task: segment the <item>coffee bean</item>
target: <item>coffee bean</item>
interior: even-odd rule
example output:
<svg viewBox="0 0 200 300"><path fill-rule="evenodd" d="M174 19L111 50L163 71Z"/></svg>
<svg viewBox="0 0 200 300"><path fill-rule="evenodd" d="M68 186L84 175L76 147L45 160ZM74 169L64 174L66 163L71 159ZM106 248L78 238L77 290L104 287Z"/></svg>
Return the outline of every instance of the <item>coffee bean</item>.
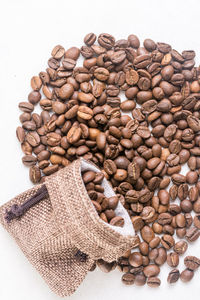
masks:
<svg viewBox="0 0 200 300"><path fill-rule="evenodd" d="M29 113L33 111L34 109L34 107L32 103L26 102L20 102L19 105L20 110L22 110L24 112Z"/></svg>
<svg viewBox="0 0 200 300"><path fill-rule="evenodd" d="M122 217L118 216L117 216L113 218L112 218L110 222L110 225L121 227L125 226L124 225L124 219Z"/></svg>
<svg viewBox="0 0 200 300"><path fill-rule="evenodd" d="M115 39L112 35L105 33L103 33L98 36L98 41L101 46L109 50L110 49L114 46L115 40Z"/></svg>
<svg viewBox="0 0 200 300"><path fill-rule="evenodd" d="M144 268L144 272L145 276L149 278L150 277L155 277L160 273L160 269L157 265L151 264L153 265L149 265Z"/></svg>
<svg viewBox="0 0 200 300"><path fill-rule="evenodd" d="M134 284L135 278L135 276L134 275L130 273L127 273L123 275L122 278L122 282L126 285L130 285Z"/></svg>
<svg viewBox="0 0 200 300"><path fill-rule="evenodd" d="M26 141L33 147L35 147L39 145L40 143L40 138L36 131L31 131L33 132L29 132L26 136Z"/></svg>
<svg viewBox="0 0 200 300"><path fill-rule="evenodd" d="M140 216L135 216L131 218L132 223L134 228L136 232L140 230L144 227L144 222Z"/></svg>
<svg viewBox="0 0 200 300"><path fill-rule="evenodd" d="M51 53L52 57L53 57L58 60L60 59L64 56L65 50L62 46L58 45L54 47Z"/></svg>
<svg viewBox="0 0 200 300"><path fill-rule="evenodd" d="M131 162L128 166L128 174L131 179L136 180L139 178L140 174L140 168L138 164L139 163L134 162L132 164Z"/></svg>
<svg viewBox="0 0 200 300"><path fill-rule="evenodd" d="M20 143L23 143L25 139L25 132L23 128L21 127L17 127L16 134L17 137Z"/></svg>
<svg viewBox="0 0 200 300"><path fill-rule="evenodd" d="M160 286L161 282L159 278L155 277L149 277L147 281L147 285L150 287L156 288Z"/></svg>
<svg viewBox="0 0 200 300"><path fill-rule="evenodd" d="M168 276L167 280L169 284L172 284L178 281L180 277L180 273L178 269L173 269L168 275Z"/></svg>
<svg viewBox="0 0 200 300"><path fill-rule="evenodd" d="M72 59L77 60L80 54L80 50L76 47L72 47L70 48L66 51L64 56Z"/></svg>
<svg viewBox="0 0 200 300"><path fill-rule="evenodd" d="M155 236L155 235L151 227L147 226L144 226L141 231L141 233L143 240L147 242L148 244Z"/></svg>
<svg viewBox="0 0 200 300"><path fill-rule="evenodd" d="M85 171L87 172L83 173L82 178L84 183L86 184L94 180L96 175L95 172L91 171Z"/></svg>
<svg viewBox="0 0 200 300"><path fill-rule="evenodd" d="M187 251L188 245L186 241L180 241L176 243L175 244L173 248L173 249L177 254L181 255L185 253Z"/></svg>
<svg viewBox="0 0 200 300"><path fill-rule="evenodd" d="M166 234L162 236L161 241L162 244L164 248L168 250L173 247L175 242L173 237L170 235Z"/></svg>
<svg viewBox="0 0 200 300"><path fill-rule="evenodd" d="M162 213L158 216L158 220L157 220L160 225L163 225L170 224L172 220L172 216L168 213Z"/></svg>
<svg viewBox="0 0 200 300"><path fill-rule="evenodd" d="M185 265L188 269L193 271L199 268L200 264L200 260L197 257L193 256L187 256L186 258L185 256L184 263Z"/></svg>
<svg viewBox="0 0 200 300"><path fill-rule="evenodd" d="M37 158L35 156L31 155L26 155L22 157L22 161L24 164L25 165L31 167L29 166L34 166L36 164L37 160Z"/></svg>
<svg viewBox="0 0 200 300"><path fill-rule="evenodd" d="M112 196L114 197L109 197L108 200L108 207L111 209L115 210L118 204L119 200L117 196Z"/></svg>
<svg viewBox="0 0 200 300"><path fill-rule="evenodd" d="M36 166L31 166L29 170L29 172L30 180L35 184L39 182L41 178L41 174L40 169Z"/></svg>
<svg viewBox="0 0 200 300"><path fill-rule="evenodd" d="M169 266L174 268L178 266L179 262L179 257L177 253L173 252L167 255L167 262Z"/></svg>
<svg viewBox="0 0 200 300"><path fill-rule="evenodd" d="M142 260L142 255L138 252L133 252L129 257L129 261L130 265L134 267L138 267L141 266L143 261Z"/></svg>
<svg viewBox="0 0 200 300"><path fill-rule="evenodd" d="M186 269L185 270L181 272L180 277L180 279L184 282L188 282L193 278L194 274L194 272L192 270Z"/></svg>
<svg viewBox="0 0 200 300"><path fill-rule="evenodd" d="M200 230L199 232L198 228L192 227L188 229L187 229L186 233L186 237L187 241L192 242L196 241L199 237L200 235Z"/></svg>

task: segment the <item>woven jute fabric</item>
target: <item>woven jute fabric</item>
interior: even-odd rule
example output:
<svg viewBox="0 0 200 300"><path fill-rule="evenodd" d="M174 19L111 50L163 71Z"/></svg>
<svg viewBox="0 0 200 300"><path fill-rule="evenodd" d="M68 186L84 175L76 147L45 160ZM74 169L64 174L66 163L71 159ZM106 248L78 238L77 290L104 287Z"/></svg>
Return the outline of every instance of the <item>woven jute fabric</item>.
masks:
<svg viewBox="0 0 200 300"><path fill-rule="evenodd" d="M0 221L5 228L14 238L21 249L28 259L41 275L53 291L62 297L71 295L77 288L83 280L95 261L101 258L108 262L116 260L127 250L137 246L139 242L139 238L135 235L131 221L126 211L120 202L115 211L116 215L122 215L126 223L122 228L109 225L100 219L88 195L81 177L81 171L86 170L93 170L99 172L98 168L92 164L82 159L79 159L59 171L45 180L45 184L49 194L41 201L29 209L23 216L8 223L5 219L6 211L10 209L13 204L21 205L36 193L44 184L38 185L14 198L0 208ZM105 195L108 196L116 195L105 178L102 183L105 189ZM81 251L87 255L86 261L78 259L76 255L77 251Z"/></svg>

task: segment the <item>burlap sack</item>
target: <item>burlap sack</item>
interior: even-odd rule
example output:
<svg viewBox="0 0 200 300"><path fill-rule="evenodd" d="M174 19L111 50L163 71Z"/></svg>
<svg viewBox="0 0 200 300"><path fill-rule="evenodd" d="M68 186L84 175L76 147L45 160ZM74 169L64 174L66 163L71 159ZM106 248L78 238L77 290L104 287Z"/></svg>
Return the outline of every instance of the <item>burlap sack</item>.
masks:
<svg viewBox="0 0 200 300"><path fill-rule="evenodd" d="M113 261L120 257L125 251L138 245L139 239L135 234L129 216L120 202L115 210L116 214L124 217L125 223L123 228L109 225L100 219L88 195L81 177L81 171L86 170L92 170L99 172L99 168L81 158L46 179L45 184L38 185L14 198L0 208L0 220L4 227L14 238L28 259L45 280L51 289L60 296L69 296L74 292L83 280L95 261L101 258L109 262ZM6 219L11 212L24 203L32 197L38 201L19 217L11 218L10 223ZM108 197L116 195L105 178L102 183L105 189L105 195Z"/></svg>

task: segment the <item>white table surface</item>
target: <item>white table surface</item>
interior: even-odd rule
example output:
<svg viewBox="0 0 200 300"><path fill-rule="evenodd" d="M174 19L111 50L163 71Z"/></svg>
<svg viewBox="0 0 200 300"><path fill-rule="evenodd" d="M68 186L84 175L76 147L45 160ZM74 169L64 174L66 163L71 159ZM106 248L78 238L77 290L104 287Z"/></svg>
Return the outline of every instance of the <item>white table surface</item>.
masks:
<svg viewBox="0 0 200 300"><path fill-rule="evenodd" d="M60 44L67 48L71 46L82 46L84 35L90 32L100 33L107 32L114 35L116 39L125 38L132 33L138 35L142 42L144 38L151 38L156 41L170 43L176 50L194 49L197 54L197 62L200 62L200 39L199 35L200 23L199 13L200 9L200 1L196 0L185 1L173 0L164 1L158 0L125 0L121 1L107 0L93 1L89 0L77 1L59 0L30 0L1 0L0 15L0 135L0 205L14 196L32 186L28 178L28 169L21 164L22 151L15 135L16 128L19 124L18 118L20 113L18 109L18 102L26 100L30 89L30 78L46 68L46 63L54 46ZM199 298L200 284L200 270L195 275L194 279L189 284L183 284L179 282L174 286L168 286L166 278L170 268L165 265L161 270L162 286L157 290L146 287L124 286L121 282L121 273L116 270L106 275L99 270L90 273L73 296L68 298L72 300L97 300L102 299L106 300L153 299L195 299ZM60 298L52 293L37 273L28 262L13 240L1 226L0 229L0 300L55 300ZM187 254L199 256L200 240L189 248ZM182 262L179 269L183 269Z"/></svg>

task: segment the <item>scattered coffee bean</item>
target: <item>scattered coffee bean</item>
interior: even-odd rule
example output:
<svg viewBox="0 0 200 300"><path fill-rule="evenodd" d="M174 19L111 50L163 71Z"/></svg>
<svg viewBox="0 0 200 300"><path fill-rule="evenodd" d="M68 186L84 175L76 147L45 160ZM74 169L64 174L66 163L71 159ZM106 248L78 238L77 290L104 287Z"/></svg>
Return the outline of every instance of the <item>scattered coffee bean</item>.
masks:
<svg viewBox="0 0 200 300"><path fill-rule="evenodd" d="M187 268L186 270L185 268L185 270L181 272L180 277L180 279L184 282L189 282L191 279L192 281L192 279L194 275L194 271L191 270Z"/></svg>
<svg viewBox="0 0 200 300"><path fill-rule="evenodd" d="M200 259L196 258L198 257L192 256L187 256L186 258L185 256L184 262L185 266L189 269L193 271L199 268L200 264Z"/></svg>
<svg viewBox="0 0 200 300"><path fill-rule="evenodd" d="M167 280L169 284L172 284L178 281L180 277L180 273L178 269L173 269L168 275L168 276Z"/></svg>
<svg viewBox="0 0 200 300"><path fill-rule="evenodd" d="M156 288L160 286L161 282L159 278L155 277L149 277L147 280L147 285L150 287Z"/></svg>

